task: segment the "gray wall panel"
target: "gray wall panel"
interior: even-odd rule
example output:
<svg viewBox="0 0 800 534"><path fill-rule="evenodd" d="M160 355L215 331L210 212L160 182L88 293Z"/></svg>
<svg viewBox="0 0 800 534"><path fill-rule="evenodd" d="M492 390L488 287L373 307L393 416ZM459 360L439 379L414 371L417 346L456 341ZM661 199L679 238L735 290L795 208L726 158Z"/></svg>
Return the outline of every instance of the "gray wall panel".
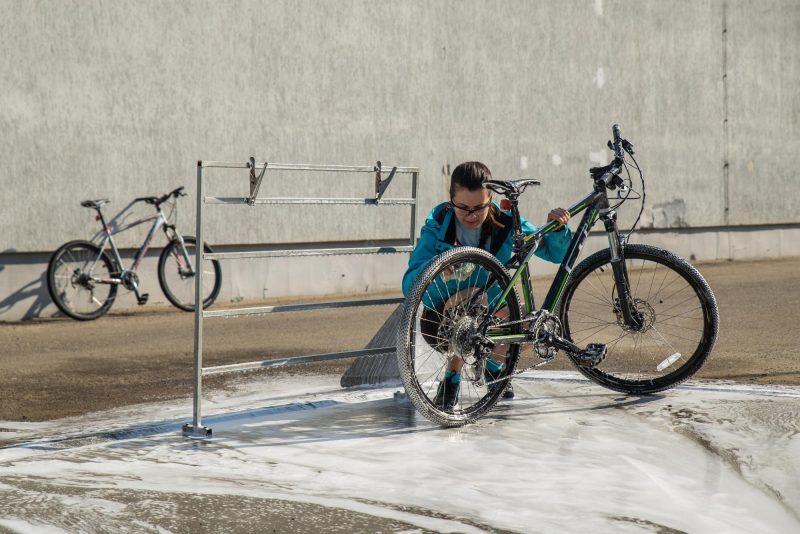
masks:
<svg viewBox="0 0 800 534"><path fill-rule="evenodd" d="M797 221L796 207L800 197L800 181L797 170L800 151L800 3L768 0L755 3L730 3L727 10L729 54L728 66L730 133L730 223L736 225Z"/></svg>
<svg viewBox="0 0 800 534"><path fill-rule="evenodd" d="M0 2L0 75L4 89L0 93L0 180L11 209L0 211L0 250L48 251L67 240L92 234L91 215L77 205L82 198L110 197L119 210L134 196L160 193L182 184L193 193L196 159L245 160L250 154L269 161L350 164L394 163L421 167L420 218L446 194L446 168L468 159L484 160L498 177L538 176L545 184L522 204L533 222L541 221L550 205L565 205L589 190L587 167L609 159L604 144L615 121L635 143L649 180L646 222L658 228L726 225L723 164L725 159L723 61L727 49L731 225L791 222L796 187L789 159L798 149L798 6L789 0L764 2L619 2L578 0L556 3L506 2L191 2ZM213 208L209 241L227 243L351 240L404 237L407 230L406 210L391 208ZM262 191L309 196L371 191L371 176L269 176ZM209 191L247 193L246 171L217 173ZM193 232L193 200L183 199L181 219L185 233ZM622 222L630 222L638 210L633 202L622 210ZM131 247L143 238L143 230L121 241ZM728 22L728 48L723 48L723 20ZM408 191L395 183L391 197Z"/></svg>

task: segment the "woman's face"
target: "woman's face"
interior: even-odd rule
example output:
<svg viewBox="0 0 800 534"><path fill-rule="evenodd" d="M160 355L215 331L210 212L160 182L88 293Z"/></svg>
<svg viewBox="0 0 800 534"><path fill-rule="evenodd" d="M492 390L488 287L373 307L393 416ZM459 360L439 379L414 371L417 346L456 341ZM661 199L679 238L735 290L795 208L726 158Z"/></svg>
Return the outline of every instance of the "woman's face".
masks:
<svg viewBox="0 0 800 534"><path fill-rule="evenodd" d="M455 193L451 200L455 214L459 222L464 226L471 229L480 227L486 219L488 215L491 202L491 194L489 190L482 188L472 191L464 187L456 186Z"/></svg>

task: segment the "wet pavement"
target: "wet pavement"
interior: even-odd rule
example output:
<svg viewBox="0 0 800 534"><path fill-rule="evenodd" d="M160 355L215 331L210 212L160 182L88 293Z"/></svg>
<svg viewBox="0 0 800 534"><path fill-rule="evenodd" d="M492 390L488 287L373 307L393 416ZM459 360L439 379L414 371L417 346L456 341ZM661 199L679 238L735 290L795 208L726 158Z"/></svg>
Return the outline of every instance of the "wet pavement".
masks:
<svg viewBox="0 0 800 534"><path fill-rule="evenodd" d="M698 382L655 396L630 398L598 387L570 373L537 372L515 379L516 400L503 403L478 423L459 429L441 429L416 414L409 402L395 396L396 388L340 390L337 377L303 377L244 383L237 392L216 395L205 401L203 423L214 428L213 440L182 438L180 428L191 412L190 401L144 405L49 423L0 423L0 532L287 532L486 532L799 532L800 520L800 388Z"/></svg>

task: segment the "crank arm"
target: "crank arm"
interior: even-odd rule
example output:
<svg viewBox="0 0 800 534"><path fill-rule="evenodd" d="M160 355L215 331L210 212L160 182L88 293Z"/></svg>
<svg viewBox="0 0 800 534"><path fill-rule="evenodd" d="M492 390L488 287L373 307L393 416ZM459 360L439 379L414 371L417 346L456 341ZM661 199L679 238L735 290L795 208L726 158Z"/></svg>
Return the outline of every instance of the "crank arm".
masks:
<svg viewBox="0 0 800 534"><path fill-rule="evenodd" d="M542 339L539 342L574 355L582 351L580 347L565 339L551 333L549 333Z"/></svg>
<svg viewBox="0 0 800 534"><path fill-rule="evenodd" d="M589 343L585 349L582 349L570 341L553 334L548 334L541 342L545 344L556 348L568 352L575 364L581 367L594 367L603 361L607 353L607 348L605 344L597 343Z"/></svg>

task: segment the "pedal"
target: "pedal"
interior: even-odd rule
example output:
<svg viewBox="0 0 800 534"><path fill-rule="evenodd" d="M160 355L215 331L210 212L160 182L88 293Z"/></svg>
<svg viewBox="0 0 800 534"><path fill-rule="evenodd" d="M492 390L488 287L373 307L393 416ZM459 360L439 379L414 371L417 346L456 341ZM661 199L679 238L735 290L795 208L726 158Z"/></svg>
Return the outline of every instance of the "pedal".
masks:
<svg viewBox="0 0 800 534"><path fill-rule="evenodd" d="M138 295L138 303L139 305L143 305L147 303L149 296L148 292L140 295Z"/></svg>
<svg viewBox="0 0 800 534"><path fill-rule="evenodd" d="M607 354L607 347L605 344L597 343L589 343L585 349L573 354L572 356L576 364L582 367L592 368L600 364Z"/></svg>

